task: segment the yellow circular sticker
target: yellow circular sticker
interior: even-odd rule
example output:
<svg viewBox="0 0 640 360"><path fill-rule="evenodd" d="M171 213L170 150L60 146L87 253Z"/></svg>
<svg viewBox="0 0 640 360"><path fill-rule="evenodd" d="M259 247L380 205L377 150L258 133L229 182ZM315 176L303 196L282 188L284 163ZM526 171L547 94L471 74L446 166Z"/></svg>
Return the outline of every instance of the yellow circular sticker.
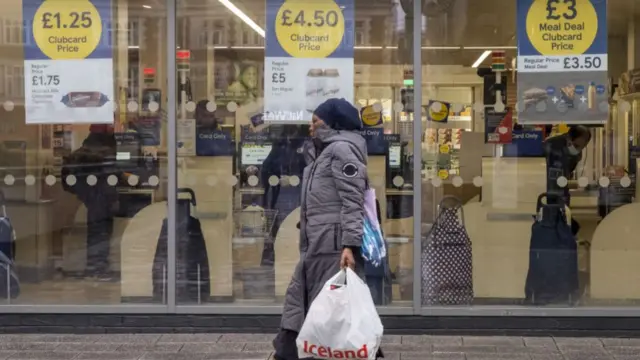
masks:
<svg viewBox="0 0 640 360"><path fill-rule="evenodd" d="M438 177L444 180L448 178L449 174L448 170L444 169L438 171Z"/></svg>
<svg viewBox="0 0 640 360"><path fill-rule="evenodd" d="M37 45L44 54L53 60L83 59L90 55L96 48L100 41L102 33L102 24L100 15L94 5L89 0L45 0L35 13L33 21L33 36Z"/></svg>
<svg viewBox="0 0 640 360"><path fill-rule="evenodd" d="M374 110L372 106L367 106L362 109L362 112L361 117L364 124L368 126L375 126L379 124L381 119L381 113Z"/></svg>
<svg viewBox="0 0 640 360"><path fill-rule="evenodd" d="M560 55L577 55L582 54L588 50L595 40L599 24L597 14L590 0L534 0L527 14L526 25L528 37L532 44L540 54L549 56Z"/></svg>
<svg viewBox="0 0 640 360"><path fill-rule="evenodd" d="M430 120L437 122L444 122L447 120L449 113L449 107L445 103L439 102L433 102L428 108Z"/></svg>
<svg viewBox="0 0 640 360"><path fill-rule="evenodd" d="M449 145L443 144L444 145L440 145L439 149L441 154L448 154L450 152L450 148Z"/></svg>
<svg viewBox="0 0 640 360"><path fill-rule="evenodd" d="M280 8L275 18L275 33L279 43L286 52L293 57L302 58L323 58L332 54L342 42L345 26L343 12L334 0L286 0Z"/></svg>

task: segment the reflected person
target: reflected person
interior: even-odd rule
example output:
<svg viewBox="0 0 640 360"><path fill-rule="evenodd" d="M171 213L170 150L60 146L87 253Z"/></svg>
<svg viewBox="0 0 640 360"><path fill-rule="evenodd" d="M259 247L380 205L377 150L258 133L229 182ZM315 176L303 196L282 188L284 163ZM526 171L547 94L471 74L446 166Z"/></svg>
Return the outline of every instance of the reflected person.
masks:
<svg viewBox="0 0 640 360"><path fill-rule="evenodd" d="M112 174L121 177L114 164L117 146L112 127L108 125L91 125L89 134L80 147L65 158L62 174L64 181L70 174L76 177L76 183L70 186L67 181L62 182L65 190L74 194L85 205L87 212L87 231L86 240L87 252L85 276L104 281L112 280L109 265L110 245L114 222L114 207L118 202L117 188L108 183L108 179ZM96 178L95 184L87 180L92 175Z"/></svg>
<svg viewBox="0 0 640 360"><path fill-rule="evenodd" d="M567 133L549 138L544 142L544 150L546 158L547 172L547 199L549 203L558 202L562 201L565 205L570 206L570 197L569 186L560 186L558 183L558 178L563 177L567 180L571 178L582 158L582 152L591 140L591 133L589 129L584 126L579 125L571 127ZM574 236L578 233L580 226L572 217L571 222L571 226Z"/></svg>

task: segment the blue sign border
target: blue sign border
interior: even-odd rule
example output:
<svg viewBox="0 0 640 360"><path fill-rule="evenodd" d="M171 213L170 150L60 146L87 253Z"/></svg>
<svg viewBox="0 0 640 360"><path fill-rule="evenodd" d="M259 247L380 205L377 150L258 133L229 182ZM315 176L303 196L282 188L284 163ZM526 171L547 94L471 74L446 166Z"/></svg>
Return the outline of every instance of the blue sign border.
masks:
<svg viewBox="0 0 640 360"><path fill-rule="evenodd" d="M23 18L24 60L51 60L50 57L46 56L37 45L32 31L35 15L40 6L46 1L51 0L23 0ZM112 4L111 0L87 0L94 5L100 15L102 24L102 29L101 38L96 48L93 52L86 57L86 59L109 59L113 57L112 48L110 42L113 37L107 35L111 32L112 18Z"/></svg>
<svg viewBox="0 0 640 360"><path fill-rule="evenodd" d="M326 58L353 58L354 54L355 31L354 8L354 0L334 0L338 6L342 8L345 22L344 36L340 44L334 52ZM286 0L266 0L265 57L292 57L282 47L278 41L275 32L275 24L277 20L277 13Z"/></svg>
<svg viewBox="0 0 640 360"><path fill-rule="evenodd" d="M533 45L529 39L527 32L527 15L531 6L536 1L542 0L518 0L517 6L518 52L520 56L538 56L542 55ZM598 21L598 27L596 36L591 46L584 53L585 55L604 54L608 53L607 37L608 33L607 28L607 5L606 0L589 0L593 5L597 15ZM582 55L580 54L570 54L573 55Z"/></svg>

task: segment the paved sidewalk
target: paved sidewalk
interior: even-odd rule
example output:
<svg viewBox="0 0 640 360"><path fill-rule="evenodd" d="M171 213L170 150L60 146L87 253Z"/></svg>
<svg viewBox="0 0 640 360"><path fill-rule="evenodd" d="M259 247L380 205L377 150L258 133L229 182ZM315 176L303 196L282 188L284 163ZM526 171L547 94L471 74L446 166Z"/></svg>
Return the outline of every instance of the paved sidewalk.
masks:
<svg viewBox="0 0 640 360"><path fill-rule="evenodd" d="M73 359L98 360L268 360L271 356L272 350L270 342L272 335L232 334L137 334L71 335L0 335L0 359L20 359L61 360ZM561 338L499 337L420 336L385 336L384 349L388 359L394 360L534 360L640 360L640 339Z"/></svg>

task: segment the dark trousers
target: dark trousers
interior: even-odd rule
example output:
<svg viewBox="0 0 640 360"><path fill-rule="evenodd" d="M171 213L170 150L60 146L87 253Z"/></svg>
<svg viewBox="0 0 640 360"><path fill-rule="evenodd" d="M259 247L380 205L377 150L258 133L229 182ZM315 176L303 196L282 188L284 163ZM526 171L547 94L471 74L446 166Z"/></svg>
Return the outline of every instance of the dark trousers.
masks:
<svg viewBox="0 0 640 360"><path fill-rule="evenodd" d="M88 275L104 275L108 274L109 270L110 243L113 232L114 218L110 204L100 203L92 203L86 204L87 210L87 269Z"/></svg>
<svg viewBox="0 0 640 360"><path fill-rule="evenodd" d="M576 237L580 229L580 225L572 216L571 222L571 226L572 234Z"/></svg>
<svg viewBox="0 0 640 360"><path fill-rule="evenodd" d="M313 360L313 358L299 359L297 353L296 339L299 333L291 330L280 329L278 333L272 343L274 347L275 352L274 357L275 360ZM384 358L384 354L381 349L378 349L376 356L376 359Z"/></svg>
<svg viewBox="0 0 640 360"><path fill-rule="evenodd" d="M280 329L273 342L275 352L274 356L275 360L299 360L297 352L296 340L298 333L290 330Z"/></svg>

